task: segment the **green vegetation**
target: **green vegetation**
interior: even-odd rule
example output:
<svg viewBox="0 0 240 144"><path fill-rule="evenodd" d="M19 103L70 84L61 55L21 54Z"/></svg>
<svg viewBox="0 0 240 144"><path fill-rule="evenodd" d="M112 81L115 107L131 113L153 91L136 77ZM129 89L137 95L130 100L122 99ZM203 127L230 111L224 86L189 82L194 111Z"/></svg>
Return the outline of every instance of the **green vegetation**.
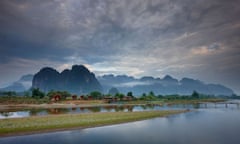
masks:
<svg viewBox="0 0 240 144"><path fill-rule="evenodd" d="M94 91L89 94L94 98L92 99L102 99L103 97L102 93L98 91Z"/></svg>
<svg viewBox="0 0 240 144"><path fill-rule="evenodd" d="M133 93L132 92L128 92L127 95L128 96L133 97Z"/></svg>
<svg viewBox="0 0 240 144"><path fill-rule="evenodd" d="M120 99L121 100L122 100L124 96L125 95L121 93L117 93L116 92L115 97Z"/></svg>
<svg viewBox="0 0 240 144"><path fill-rule="evenodd" d="M222 102L226 101L226 99L218 98L208 98L192 99L168 99L164 98L166 99L160 99L148 101L144 100L138 100L125 102L124 104L156 104L160 105L167 104L197 104L206 102L210 102L214 103L218 102Z"/></svg>
<svg viewBox="0 0 240 144"><path fill-rule="evenodd" d="M65 91L57 91L51 90L51 91L47 93L47 98L48 96L51 100L54 96L59 95L61 100L65 100L66 98L71 97L71 94L69 92Z"/></svg>
<svg viewBox="0 0 240 144"><path fill-rule="evenodd" d="M39 88L33 88L32 91L32 97L35 98L40 98L40 99L44 97L45 96L44 92L40 91Z"/></svg>
<svg viewBox="0 0 240 144"><path fill-rule="evenodd" d="M150 101L154 100L158 100L158 99L157 95L156 97L153 91L150 91L148 95L147 96L144 92L142 95L139 99L142 100Z"/></svg>
<svg viewBox="0 0 240 144"><path fill-rule="evenodd" d="M38 99L30 97L26 97L14 96L8 97L10 96L0 96L0 104L7 104L5 105L10 104L38 104L49 103L49 99L45 97L46 98Z"/></svg>
<svg viewBox="0 0 240 144"><path fill-rule="evenodd" d="M240 99L240 96L235 94L234 94L228 98L232 99Z"/></svg>
<svg viewBox="0 0 240 144"><path fill-rule="evenodd" d="M172 114L176 114L180 113L187 112L186 110L172 110L170 111L156 111L134 112L124 112L102 113L98 113L76 114L55 115L36 117L19 118L13 119L1 119L0 122L0 136L12 134L26 133L46 131L52 130L56 130L74 128L82 128L98 126L104 125L108 125L134 121L147 119L157 117L162 117L167 116Z"/></svg>
<svg viewBox="0 0 240 144"><path fill-rule="evenodd" d="M172 95L166 95L164 96L160 95L156 96L151 90L147 96L144 92L142 95L139 99L139 100L150 101L168 101L183 100L187 100L194 101L192 100L198 101L210 99L221 99L219 98L214 96L208 95L200 94L196 91L192 91L194 92L190 95L180 95L176 94Z"/></svg>
<svg viewBox="0 0 240 144"><path fill-rule="evenodd" d="M212 102L220 102L224 101L228 98L239 98L239 96L234 95L231 97L218 97L201 94L196 91L195 91L190 95L176 95L178 94L170 95L164 95L166 96L159 95L155 95L153 91L151 91L147 94L143 93L141 97L138 98L133 96L133 94L131 91L127 93L127 95L121 93L117 93L114 95L109 94L105 95L98 91L94 91L90 93L87 95L82 95L81 98L77 95L73 95L70 93L66 91L56 91L52 90L45 95L43 92L38 89L33 89L30 91L23 92L25 96L20 97L14 95L17 93L11 91L3 93L5 95L0 97L0 104L39 104L53 102L64 103L65 101L70 103L77 104L87 104L90 103L91 105L93 100L98 101L96 100L103 101L100 103L104 103L103 97L104 98L106 97L115 98L112 102L120 101L126 104L143 104L154 103L161 104L165 103L169 104L180 103L191 103ZM114 92L116 92L116 88L112 88ZM55 99L56 96L59 96L59 99Z"/></svg>
<svg viewBox="0 0 240 144"><path fill-rule="evenodd" d="M16 96L16 92L14 91L2 91L4 92L0 91L0 95L5 96Z"/></svg>
<svg viewBox="0 0 240 144"><path fill-rule="evenodd" d="M161 104L159 105L168 104L196 104L206 102L221 102L226 101L226 98L223 98L212 96L201 94L200 95L197 91L193 91L192 95L188 96L189 95L185 95L181 96L176 94L174 95L168 95L164 96L160 95L156 96L153 92L149 92L149 94L148 95L144 93L142 95L138 100L133 101L125 102L125 104Z"/></svg>
<svg viewBox="0 0 240 144"><path fill-rule="evenodd" d="M193 91L192 95L190 96L195 99L199 99L200 96L198 92L197 91Z"/></svg>

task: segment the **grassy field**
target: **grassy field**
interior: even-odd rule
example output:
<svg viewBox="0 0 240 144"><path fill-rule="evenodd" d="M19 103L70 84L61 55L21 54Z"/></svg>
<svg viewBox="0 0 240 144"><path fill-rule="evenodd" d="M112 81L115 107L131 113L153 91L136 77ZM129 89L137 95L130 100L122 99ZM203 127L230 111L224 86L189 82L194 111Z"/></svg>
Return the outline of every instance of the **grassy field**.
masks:
<svg viewBox="0 0 240 144"><path fill-rule="evenodd" d="M124 101L123 101L119 103L126 104L160 104L158 105L167 104L193 104L205 102L221 102L226 101L226 99L216 98L209 98L191 99L179 99L181 98L175 99L167 99L163 98L165 99L147 100L142 100ZM49 104L53 103L47 97L42 99L37 99L30 97L10 96L12 97L6 96L0 96L0 105L8 105L27 104L37 104L35 105L42 104ZM69 105L67 104L76 105L96 105L109 104L101 100L77 100L65 99L67 100L62 100L55 103L60 104L64 104Z"/></svg>
<svg viewBox="0 0 240 144"><path fill-rule="evenodd" d="M27 97L13 96L9 97L11 96L0 96L0 104L6 104L4 105L11 104L39 104L48 103L50 102L48 98L38 99L33 98L31 97Z"/></svg>
<svg viewBox="0 0 240 144"><path fill-rule="evenodd" d="M226 101L225 99L217 98L209 98L205 99L189 99L185 100L183 99L169 100L165 100L164 102L168 104L195 104L209 102L214 103L218 102L222 102Z"/></svg>
<svg viewBox="0 0 240 144"><path fill-rule="evenodd" d="M188 111L186 110L172 110L170 111L156 111L134 112L124 112L102 113L97 113L75 114L53 115L47 116L31 117L23 118L5 119L1 119L0 122L0 136L14 135L21 134L29 134L37 132L45 132L49 131L62 130L76 128L83 128L99 126L106 125L116 124L121 123L134 121L147 119L151 118L168 116L168 115L181 113L186 112Z"/></svg>
<svg viewBox="0 0 240 144"><path fill-rule="evenodd" d="M123 104L137 104L135 105L140 104L156 104L160 105L169 104L195 104L207 102L211 102L213 103L218 102L222 102L226 101L225 99L217 98L208 98L206 99L173 99L169 100L165 99L152 101L139 100L126 102Z"/></svg>
<svg viewBox="0 0 240 144"><path fill-rule="evenodd" d="M92 105L105 104L103 100L62 100L64 101L60 101L57 103L64 104L68 104L83 105Z"/></svg>

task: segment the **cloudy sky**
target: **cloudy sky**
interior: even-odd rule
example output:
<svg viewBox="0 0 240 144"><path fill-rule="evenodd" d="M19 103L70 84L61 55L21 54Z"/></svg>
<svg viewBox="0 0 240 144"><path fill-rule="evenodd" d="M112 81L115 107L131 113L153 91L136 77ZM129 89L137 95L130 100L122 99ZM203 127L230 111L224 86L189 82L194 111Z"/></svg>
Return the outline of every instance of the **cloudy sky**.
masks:
<svg viewBox="0 0 240 144"><path fill-rule="evenodd" d="M168 74L176 78L190 77L195 79L199 79L207 83L218 83L223 84L233 89L236 93L240 94L240 4L240 0L33 0L0 0L0 86L4 86L18 79L22 75L31 73L35 73L41 68L47 66L53 67L60 71L66 68L70 68L74 64L83 64L97 75L110 74L126 74L138 77L149 75L157 77L162 77Z"/></svg>

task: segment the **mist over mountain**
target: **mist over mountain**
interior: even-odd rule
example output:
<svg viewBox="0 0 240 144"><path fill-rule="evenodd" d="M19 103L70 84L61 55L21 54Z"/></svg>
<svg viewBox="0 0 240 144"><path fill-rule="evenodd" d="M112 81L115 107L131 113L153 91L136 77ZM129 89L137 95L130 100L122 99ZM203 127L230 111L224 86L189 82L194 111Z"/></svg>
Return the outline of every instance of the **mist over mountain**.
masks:
<svg viewBox="0 0 240 144"><path fill-rule="evenodd" d="M23 75L20 79L14 82L8 86L3 88L0 88L0 91L11 91L22 92L27 90L31 88L32 84L33 75L31 74L26 74L28 75Z"/></svg>
<svg viewBox="0 0 240 144"><path fill-rule="evenodd" d="M219 84L206 84L202 81L189 78L184 78L180 80L178 80L168 75L161 79L162 78L155 78L150 76L146 76L139 79L125 75L116 76L112 75L102 75L104 76L99 76L98 79L102 85L104 89L105 93L106 92L112 87L116 88L121 92L126 94L127 92L132 91L134 95L140 96L144 93L149 93L147 92L152 91L156 94L167 95L176 94L183 95L187 95L191 94L195 90L200 93L204 94L213 95L231 95L234 93L231 89Z"/></svg>
<svg viewBox="0 0 240 144"><path fill-rule="evenodd" d="M121 93L125 94L131 90L135 96L139 96L145 93L152 91L156 94L167 95L176 94L183 95L187 95L191 94L194 90L198 92L203 94L214 95L225 95L229 96L234 94L233 90L222 85L218 84L207 84L201 81L190 78L183 78L179 80L168 75L162 78L157 78L150 76L145 76L138 79L134 77L126 75L116 75L116 76L112 74L95 77L94 73L90 72L85 66L81 65L73 65L71 69L65 69L60 73L56 70L52 68L48 67L42 68L39 72L34 75L29 74L22 76L19 80L4 88L1 88L0 91L11 91L22 92L30 89L31 87L36 88L40 88L41 91L47 92L51 90L60 90L69 91L70 93L83 94L89 93L93 91L98 91L108 93L111 88L115 88Z"/></svg>
<svg viewBox="0 0 240 144"><path fill-rule="evenodd" d="M38 88L43 91L47 92L51 90L58 90L67 91L71 93L81 94L85 94L94 91L102 91L102 89L101 85L96 78L94 74L89 71L85 66L81 65L73 65L71 70L67 69L64 70L60 73L54 69L49 67L42 68L39 72L34 75L32 83L32 87L34 88Z"/></svg>

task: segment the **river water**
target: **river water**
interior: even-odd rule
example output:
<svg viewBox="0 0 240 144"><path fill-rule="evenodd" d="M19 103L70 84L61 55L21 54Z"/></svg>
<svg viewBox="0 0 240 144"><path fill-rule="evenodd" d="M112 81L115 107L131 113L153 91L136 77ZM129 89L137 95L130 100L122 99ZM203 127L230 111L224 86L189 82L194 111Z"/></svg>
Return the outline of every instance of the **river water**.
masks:
<svg viewBox="0 0 240 144"><path fill-rule="evenodd" d="M120 105L104 106L88 107L84 107L64 108L48 108L42 109L44 108L38 109L26 109L18 110L20 109L14 110L15 109L0 110L0 119L11 118L27 117L34 116L50 115L65 114L89 113L100 112L132 112L139 111L160 110L166 110L187 109L214 109L218 108L231 109L240 109L240 104L232 104L229 102L228 104L222 103L214 103L194 104L185 104L165 105L161 105L163 106L150 104L148 105Z"/></svg>
<svg viewBox="0 0 240 144"><path fill-rule="evenodd" d="M78 144L82 143L87 144L117 143L118 144L128 143L137 144L170 144L236 144L240 143L240 108L236 105L221 105L209 104L210 105L203 105L191 109L195 109L191 112L171 116L163 118L156 118L148 120L133 122L122 124L77 130L66 131L20 136L0 138L0 144L43 144L55 144L59 143ZM180 105L172 107L175 108L180 108Z"/></svg>

